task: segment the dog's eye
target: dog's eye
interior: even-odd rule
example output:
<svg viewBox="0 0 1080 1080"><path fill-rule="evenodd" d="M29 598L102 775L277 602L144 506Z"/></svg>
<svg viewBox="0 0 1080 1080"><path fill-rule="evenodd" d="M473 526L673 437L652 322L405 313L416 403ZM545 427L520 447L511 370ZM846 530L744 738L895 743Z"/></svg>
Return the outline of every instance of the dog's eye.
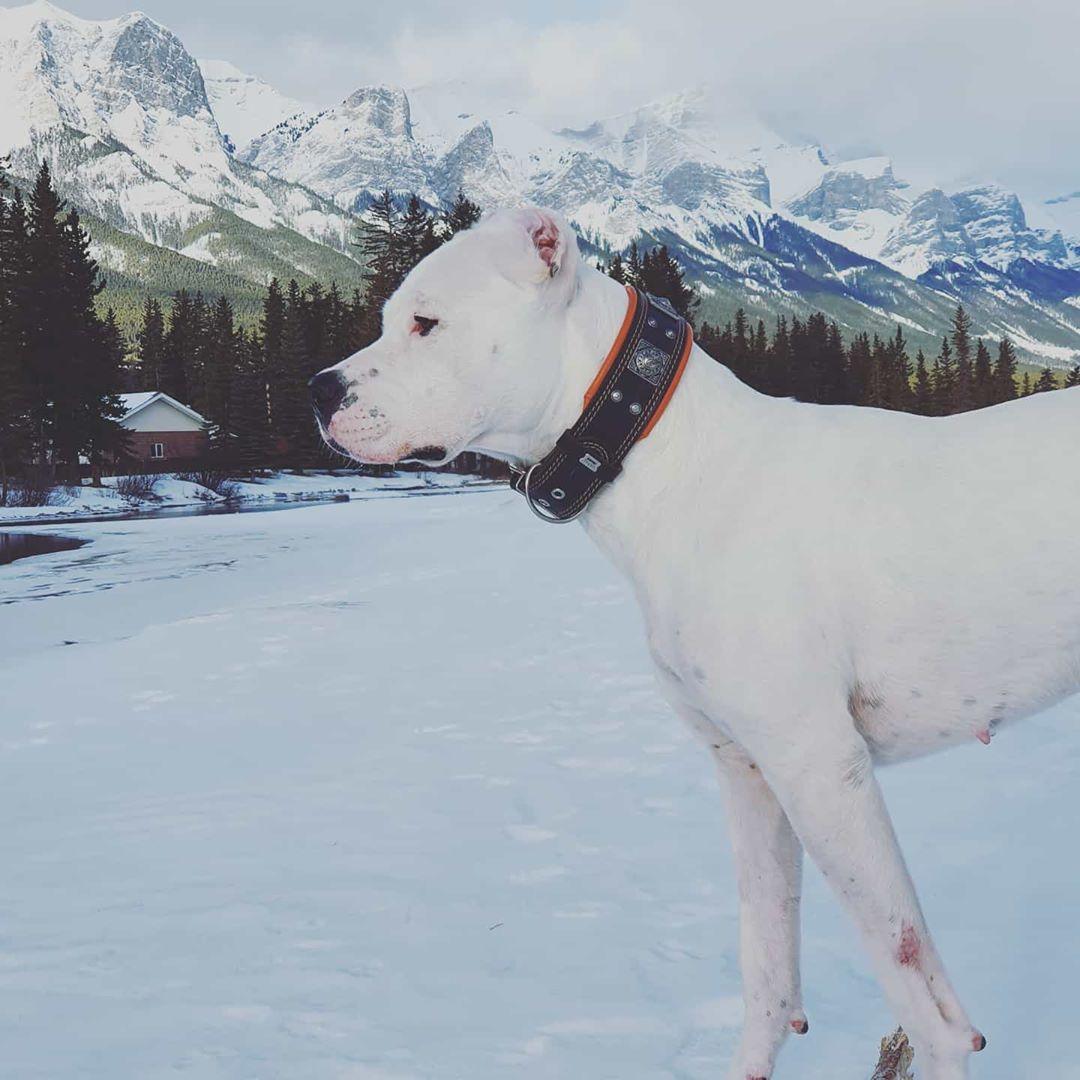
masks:
<svg viewBox="0 0 1080 1080"><path fill-rule="evenodd" d="M414 317L413 333L417 333L422 337L428 336L440 321L436 318L422 316L417 314Z"/></svg>

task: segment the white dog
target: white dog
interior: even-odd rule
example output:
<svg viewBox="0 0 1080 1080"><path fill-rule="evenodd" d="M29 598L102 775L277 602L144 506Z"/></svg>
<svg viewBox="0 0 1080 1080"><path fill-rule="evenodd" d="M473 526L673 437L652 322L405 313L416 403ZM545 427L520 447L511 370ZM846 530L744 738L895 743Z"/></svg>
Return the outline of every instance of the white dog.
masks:
<svg viewBox="0 0 1080 1080"><path fill-rule="evenodd" d="M647 622L649 643L665 694L710 748L726 780L741 902L741 943L746 1019L732 1080L769 1078L786 1035L807 1030L798 971L802 848L814 859L857 923L891 1005L911 1037L923 1080L957 1080L968 1075L968 1055L986 1044L961 1005L930 936L876 780L874 767L963 743L987 743L1002 724L1039 711L1080 689L1080 470L1080 391L1064 391L939 421L861 408L817 406L760 396L695 347L671 405L582 517L587 531L633 583ZM468 448L520 463L536 462L578 417L585 392L619 329L628 302L624 287L580 262L574 232L553 212L526 210L496 214L424 259L386 305L381 340L312 380L327 440L360 461L447 460Z"/></svg>

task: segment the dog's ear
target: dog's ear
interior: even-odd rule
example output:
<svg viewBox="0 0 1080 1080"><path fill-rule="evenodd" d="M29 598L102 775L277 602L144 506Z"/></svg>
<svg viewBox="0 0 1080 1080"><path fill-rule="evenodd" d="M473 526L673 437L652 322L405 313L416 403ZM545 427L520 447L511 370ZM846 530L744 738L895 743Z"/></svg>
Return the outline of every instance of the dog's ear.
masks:
<svg viewBox="0 0 1080 1080"><path fill-rule="evenodd" d="M576 236L570 226L558 214L546 209L528 207L510 212L512 225L526 245L527 263L530 268L528 276L539 283L547 279L572 277L573 266L578 256Z"/></svg>
<svg viewBox="0 0 1080 1080"><path fill-rule="evenodd" d="M528 224L530 237L538 256L547 268L550 277L554 277L561 268L566 246L566 240L560 225L549 212L539 209L531 212L532 217Z"/></svg>

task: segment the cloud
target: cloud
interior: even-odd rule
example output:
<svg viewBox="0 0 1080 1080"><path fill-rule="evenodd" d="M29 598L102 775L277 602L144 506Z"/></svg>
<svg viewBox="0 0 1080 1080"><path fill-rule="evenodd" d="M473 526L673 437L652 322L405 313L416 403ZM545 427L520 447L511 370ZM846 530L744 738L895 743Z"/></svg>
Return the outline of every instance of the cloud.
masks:
<svg viewBox="0 0 1080 1080"><path fill-rule="evenodd" d="M806 135L843 154L881 151L895 156L900 170L919 182L992 178L1034 194L1080 189L1080 145L1074 137L1080 96L1080 65L1074 60L1080 33L1080 5L1073 0L767 0L674 0L663 5L637 0L509 4L486 0L452 6L432 0L360 8L345 0L327 0L313 14L287 0L264 0L255 20L250 9L241 17L217 8L199 26L200 38L215 35L229 50L214 50L304 99L330 104L363 83L388 82L407 86L465 79L482 98L530 112L551 123L578 123L616 113L689 86L708 85L723 104L755 110L788 135ZM181 34L207 0L161 0L177 9L172 24Z"/></svg>

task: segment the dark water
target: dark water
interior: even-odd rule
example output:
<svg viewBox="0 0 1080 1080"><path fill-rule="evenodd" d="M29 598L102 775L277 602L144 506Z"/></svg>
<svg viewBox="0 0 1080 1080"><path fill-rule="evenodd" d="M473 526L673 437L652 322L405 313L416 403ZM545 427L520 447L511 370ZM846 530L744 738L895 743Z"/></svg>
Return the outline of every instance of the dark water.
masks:
<svg viewBox="0 0 1080 1080"><path fill-rule="evenodd" d="M464 491L500 490L506 487L500 482L482 482L458 487L437 487L421 484L379 490L373 493L340 493L302 497L284 497L274 500L230 501L168 507L152 510L142 509L73 517L33 518L32 525L49 525L158 519L164 518L273 512L322 505L363 501L373 497L390 498L449 495Z"/></svg>
<svg viewBox="0 0 1080 1080"><path fill-rule="evenodd" d="M18 559L61 551L73 550L84 546L88 541L74 538L45 534L34 533L0 532L0 565L8 564Z"/></svg>

